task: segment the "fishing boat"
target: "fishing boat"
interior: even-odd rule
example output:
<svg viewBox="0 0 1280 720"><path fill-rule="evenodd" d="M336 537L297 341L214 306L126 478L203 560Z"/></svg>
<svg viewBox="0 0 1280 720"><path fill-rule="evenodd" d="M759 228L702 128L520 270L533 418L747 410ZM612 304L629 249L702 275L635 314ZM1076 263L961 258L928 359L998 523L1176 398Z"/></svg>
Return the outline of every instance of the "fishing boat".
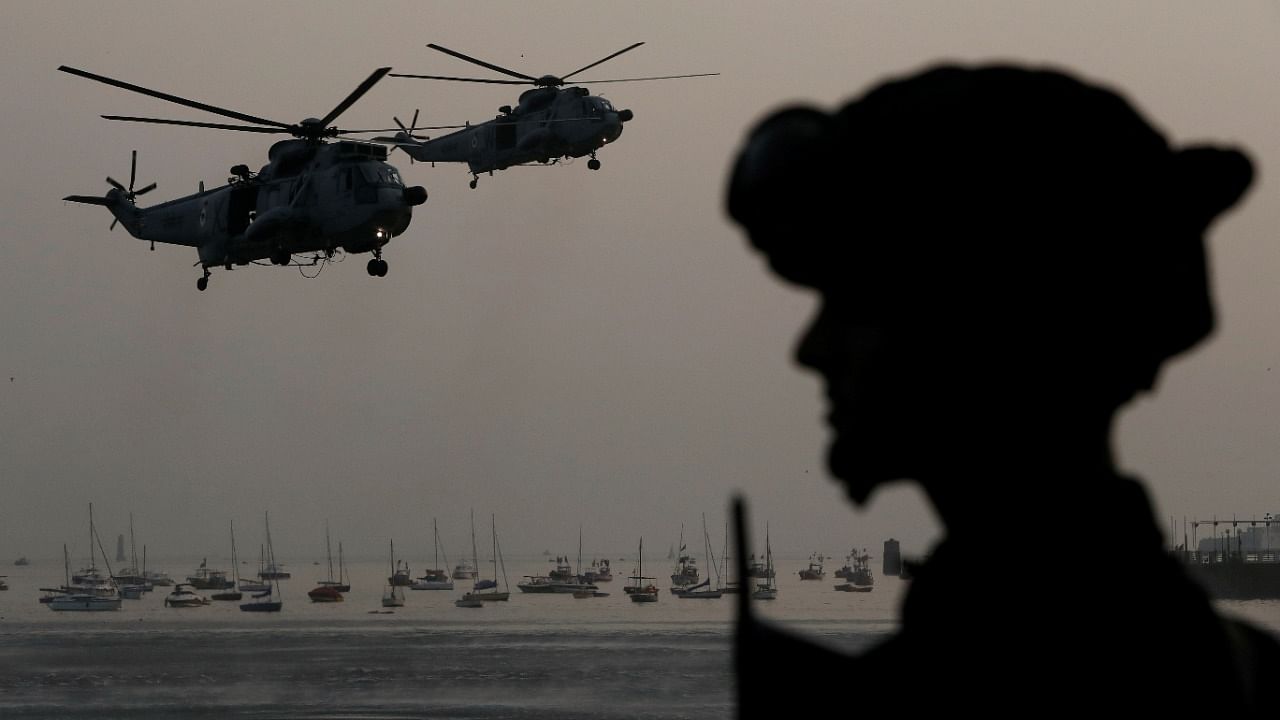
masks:
<svg viewBox="0 0 1280 720"><path fill-rule="evenodd" d="M641 537L639 544L637 570L635 574L628 579L635 581L628 594L632 602L641 603L657 602L659 593L657 587L651 582L646 584L645 581L655 579L643 575L643 537Z"/></svg>
<svg viewBox="0 0 1280 720"><path fill-rule="evenodd" d="M851 554L852 566L846 575L847 583L835 586L835 590L847 592L869 592L873 590L874 580L870 567L870 558L865 549L860 554L855 551Z"/></svg>
<svg viewBox="0 0 1280 720"><path fill-rule="evenodd" d="M680 549L676 567L671 576L673 590L698 584L700 579L696 561L687 551L683 538L684 525L682 523L680 535Z"/></svg>
<svg viewBox="0 0 1280 720"><path fill-rule="evenodd" d="M568 582L573 580L575 574L572 566L568 561L567 556L556 556L555 560L556 568L548 573L547 577L556 582Z"/></svg>
<svg viewBox="0 0 1280 720"><path fill-rule="evenodd" d="M477 593L471 592L467 592L462 597L455 600L455 606L463 608L476 608L483 607L484 603L483 599L477 596Z"/></svg>
<svg viewBox="0 0 1280 720"><path fill-rule="evenodd" d="M229 588L221 590L212 594L211 599L217 601L241 601L243 598L243 592L238 588L240 581L238 570L239 565L234 536L234 522L232 521L230 527L230 531L232 559L234 584Z"/></svg>
<svg viewBox="0 0 1280 720"><path fill-rule="evenodd" d="M0 575L0 591L5 591L9 590L9 586L8 586L6 581L7 575Z"/></svg>
<svg viewBox="0 0 1280 720"><path fill-rule="evenodd" d="M820 553L811 553L808 567L799 571L799 577L803 580L822 580L825 576L823 568L823 563L825 559Z"/></svg>
<svg viewBox="0 0 1280 720"><path fill-rule="evenodd" d="M493 550L494 579L490 581L486 580L477 580L472 592L467 594L481 601L508 601L510 596L502 553L496 535L496 517L491 514L491 531ZM497 589L497 577L500 567L503 586L501 591Z"/></svg>
<svg viewBox="0 0 1280 720"><path fill-rule="evenodd" d="M335 580L330 536L328 523L326 520L326 550L328 570L327 579L319 581L317 587L308 592L308 597L314 602L340 602L344 599L342 593L337 588L341 584L340 580Z"/></svg>
<svg viewBox="0 0 1280 720"><path fill-rule="evenodd" d="M279 576L271 578L271 586L265 590L251 593L251 600L240 605L240 610L246 612L278 612L282 610L283 602L279 587ZM269 524L269 511L264 516L267 543L266 556L269 563L268 568L278 568L275 560L273 544ZM260 572L260 577L264 577Z"/></svg>
<svg viewBox="0 0 1280 720"><path fill-rule="evenodd" d="M405 603L405 599L402 586L390 583L390 579L395 577L396 563L394 557L394 544L392 539L390 547L390 565L392 569L392 574L387 585L385 586L381 601L382 607L402 607Z"/></svg>
<svg viewBox="0 0 1280 720"><path fill-rule="evenodd" d="M13 562L15 566L30 566L30 560L23 555Z"/></svg>
<svg viewBox="0 0 1280 720"><path fill-rule="evenodd" d="M444 569L440 564L440 558L443 554L440 548L439 534L437 521L433 517L433 568L425 571L424 575L409 583L411 590L453 590L454 586L447 570L448 565L447 554L444 559Z"/></svg>
<svg viewBox="0 0 1280 720"><path fill-rule="evenodd" d="M766 549L763 573L754 577L765 580L761 583L757 583L751 597L758 600L773 600L777 598L777 587L773 565L768 525L766 525Z"/></svg>
<svg viewBox="0 0 1280 720"><path fill-rule="evenodd" d="M599 582L611 582L613 578L611 571L610 561L607 558L603 559L593 559L591 566L584 572L584 579L588 582L594 583Z"/></svg>
<svg viewBox="0 0 1280 720"><path fill-rule="evenodd" d="M173 608L185 608L205 606L210 604L209 598L196 594L192 585L185 583L178 583L166 597L163 606Z"/></svg>
<svg viewBox="0 0 1280 720"><path fill-rule="evenodd" d="M187 577L187 582L182 584L189 585L196 589L205 590L221 590L235 587L235 583L227 577L226 571L208 567L207 558L202 558L202 562L193 575Z"/></svg>

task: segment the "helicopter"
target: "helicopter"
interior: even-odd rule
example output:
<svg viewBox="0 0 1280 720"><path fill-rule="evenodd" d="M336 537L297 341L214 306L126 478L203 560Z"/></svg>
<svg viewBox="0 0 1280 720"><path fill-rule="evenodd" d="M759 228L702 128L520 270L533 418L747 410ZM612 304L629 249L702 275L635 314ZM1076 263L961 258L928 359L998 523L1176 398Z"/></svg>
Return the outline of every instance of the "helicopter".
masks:
<svg viewBox="0 0 1280 720"><path fill-rule="evenodd" d="M571 77L643 45L638 42L563 76L546 75L534 77L474 58L436 44L427 44L429 48L516 79L492 79L391 73L391 77L514 85L533 84L535 88L522 92L515 107L503 105L495 118L435 139L415 135L416 118L407 128L397 119L400 130L393 138L375 138L400 148L414 160L422 162L466 162L472 175L470 187L476 189L479 174L530 163L552 164L560 159L589 156L588 169L597 170L602 166L596 152L605 145L618 139L625 124L635 117L630 109L617 110L606 98L590 95L586 87L564 87ZM693 74L585 81L596 83L629 82L712 76L720 73Z"/></svg>
<svg viewBox="0 0 1280 720"><path fill-rule="evenodd" d="M304 267L330 261L340 249L347 253L373 253L366 270L370 276L385 277L389 268L382 251L386 244L409 227L413 208L426 202L427 190L421 186L405 187L397 169L387 163L387 146L338 138L345 135L389 132L395 129L343 130L330 124L391 70L379 67L327 115L291 124L253 116L154 90L63 65L59 71L251 124L232 124L111 115L101 116L109 120L174 125L293 136L270 146L267 164L255 173L243 164L233 166L226 184L206 191L201 181L198 192L146 208L136 205L136 198L155 189L155 182L136 190L137 150L133 152L128 187L108 176L110 188L104 196L68 195L64 200L106 207L115 216L109 230L120 224L133 236L150 242L153 251L157 242L196 248L203 275L197 281L197 290L206 291L213 266L229 269L267 259L272 265ZM293 257L299 254L311 254L308 263Z"/></svg>

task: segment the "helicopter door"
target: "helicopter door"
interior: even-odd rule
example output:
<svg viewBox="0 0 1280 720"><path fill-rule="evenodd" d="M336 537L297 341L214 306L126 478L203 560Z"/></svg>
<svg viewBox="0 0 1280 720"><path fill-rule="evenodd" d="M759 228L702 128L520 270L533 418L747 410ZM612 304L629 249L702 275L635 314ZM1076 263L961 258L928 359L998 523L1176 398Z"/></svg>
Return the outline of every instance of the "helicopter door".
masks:
<svg viewBox="0 0 1280 720"><path fill-rule="evenodd" d="M516 143L516 123L511 120L500 119L496 121L495 130L495 145L497 150L508 150L514 148Z"/></svg>
<svg viewBox="0 0 1280 720"><path fill-rule="evenodd" d="M258 186L241 186L231 188L229 201L227 205L227 227L229 234L234 237L245 232L250 223L250 214L256 209Z"/></svg>

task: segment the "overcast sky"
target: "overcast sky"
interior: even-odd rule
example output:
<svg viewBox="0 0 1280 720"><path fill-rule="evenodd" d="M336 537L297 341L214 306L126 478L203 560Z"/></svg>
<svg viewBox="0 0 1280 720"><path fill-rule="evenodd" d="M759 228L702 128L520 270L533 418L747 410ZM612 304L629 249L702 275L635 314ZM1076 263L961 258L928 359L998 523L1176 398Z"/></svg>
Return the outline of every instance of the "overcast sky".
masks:
<svg viewBox="0 0 1280 720"><path fill-rule="evenodd" d="M917 551L937 535L937 525L918 493L908 487L881 493L865 511L854 511L825 472L822 389L789 361L795 337L814 308L813 297L773 280L723 216L722 197L729 159L752 121L784 101L807 100L830 108L885 78L942 61L1008 60L1058 66L1121 90L1175 142L1212 141L1245 145L1261 172L1244 204L1212 229L1210 244L1221 329L1209 343L1167 369L1157 392L1125 415L1116 436L1123 466L1146 480L1161 517L1280 511L1280 330L1280 208L1271 174L1280 166L1280 11L1275 3L1024 3L478 2L68 3L6 3L0 37L4 172L0 197L0 563L21 555L56 557L63 541L83 550L87 504L94 501L103 537L126 531L128 512L155 555L223 552L227 521L243 526L250 546L268 508L281 558L320 552L326 517L351 555L378 555L388 539L429 553L431 517L439 516L447 547L463 542L467 510L496 514L508 552L573 551L581 522L588 552L631 549L639 535L664 548L706 511L715 535L731 491L744 490L781 551L841 553L895 536ZM133 240L100 208L61 202L66 193L105 193L104 176L127 179L130 150L139 150L139 184L160 183L144 205L223 183L232 164L263 165L271 138L246 133L111 123L102 113L219 119L55 71L60 63L283 122L324 114L379 65L410 73L485 74L425 47L431 41L534 76L569 72L638 40L646 45L591 71L594 78L720 71L721 77L592 87L636 116L595 173L584 166L509 169L468 190L464 167L413 165L393 154L406 180L431 192L406 233L387 247L388 277L368 278L361 256L307 280L292 269L253 267L215 273L209 291L197 293L194 251ZM345 127L383 127L421 107L424 125L486 120L520 89L386 78L340 119ZM1035 522L1035 507L1023 519L992 518L1009 526ZM1066 533L1099 533L1084 520Z"/></svg>

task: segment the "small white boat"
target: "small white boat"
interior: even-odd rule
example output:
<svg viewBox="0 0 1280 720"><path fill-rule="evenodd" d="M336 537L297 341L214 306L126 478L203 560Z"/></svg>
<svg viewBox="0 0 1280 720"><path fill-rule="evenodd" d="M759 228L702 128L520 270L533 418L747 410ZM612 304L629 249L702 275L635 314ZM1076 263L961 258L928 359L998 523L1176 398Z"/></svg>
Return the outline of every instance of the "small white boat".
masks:
<svg viewBox="0 0 1280 720"><path fill-rule="evenodd" d="M164 601L164 607L181 608L205 606L210 604L210 600L206 597L196 594L192 586L185 583L178 583L174 588L166 597Z"/></svg>

